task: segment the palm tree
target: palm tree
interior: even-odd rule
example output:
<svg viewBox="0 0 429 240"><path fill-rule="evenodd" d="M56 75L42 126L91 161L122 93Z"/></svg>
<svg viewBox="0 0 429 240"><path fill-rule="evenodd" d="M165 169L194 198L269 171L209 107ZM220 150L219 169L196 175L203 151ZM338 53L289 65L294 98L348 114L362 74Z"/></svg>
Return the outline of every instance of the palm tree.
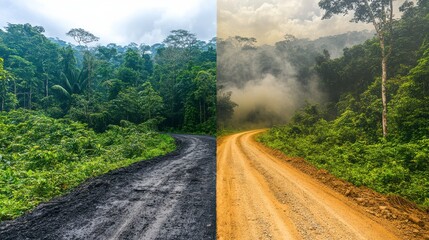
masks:
<svg viewBox="0 0 429 240"><path fill-rule="evenodd" d="M61 85L58 84L51 87L51 88L58 98L63 101L68 108L73 94L81 94L87 86L88 78L88 72L85 70L76 70L68 72L70 74L61 73Z"/></svg>

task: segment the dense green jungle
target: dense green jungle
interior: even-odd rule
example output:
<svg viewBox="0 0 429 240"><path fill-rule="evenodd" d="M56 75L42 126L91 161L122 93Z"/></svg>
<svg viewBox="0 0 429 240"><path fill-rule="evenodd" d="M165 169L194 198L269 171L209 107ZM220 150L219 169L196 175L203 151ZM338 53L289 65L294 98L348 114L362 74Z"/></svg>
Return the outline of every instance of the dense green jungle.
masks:
<svg viewBox="0 0 429 240"><path fill-rule="evenodd" d="M173 138L159 132L178 132L204 134L214 134L216 129L216 38L207 42L197 39L195 35L185 30L173 30L163 42L151 45L133 43L123 46L112 43L106 45L94 44L100 39L88 31L78 28L72 29L66 34L76 40L75 45L56 38L46 38L43 27L29 24L9 24L0 33L0 220L11 219L56 196L63 194L87 179L130 164L134 162L165 154L177 148Z"/></svg>
<svg viewBox="0 0 429 240"><path fill-rule="evenodd" d="M426 209L429 207L429 2L422 0L416 6L408 2L401 7L402 13L401 18L393 21L387 38L391 51L387 63L386 93L387 97L387 135L382 132L381 65L380 40L376 37L349 48L345 48L341 57L331 58L328 50L319 55L311 69L319 78L321 88L327 95L327 101L323 103L309 103L296 112L288 124L275 126L259 137L259 141L288 155L305 158L319 168L325 169L337 176L353 183L358 186L367 186L381 193L400 195Z"/></svg>

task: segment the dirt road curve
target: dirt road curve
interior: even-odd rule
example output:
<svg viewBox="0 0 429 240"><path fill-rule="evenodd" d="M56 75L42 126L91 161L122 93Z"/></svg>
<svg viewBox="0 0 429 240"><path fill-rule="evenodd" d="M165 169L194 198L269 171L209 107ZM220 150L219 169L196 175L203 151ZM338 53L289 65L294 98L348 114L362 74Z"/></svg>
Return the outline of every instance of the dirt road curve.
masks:
<svg viewBox="0 0 429 240"><path fill-rule="evenodd" d="M88 182L68 195L41 206L31 213L12 222L0 224L0 239L4 240L9 239L123 239L215 239L216 202L215 191L216 180L215 139L210 137L183 135L176 136L181 143L181 148L169 156L147 161L140 162L129 167L115 171Z"/></svg>
<svg viewBox="0 0 429 240"><path fill-rule="evenodd" d="M260 133L261 129L237 134L226 137L218 143L217 156L218 169L217 178L217 235L219 240L240 239L336 239L377 239L388 240L400 239L394 233L393 227L376 221L358 207L355 203L351 202L346 198L282 161L270 155L261 148L259 144L253 140L254 135Z"/></svg>

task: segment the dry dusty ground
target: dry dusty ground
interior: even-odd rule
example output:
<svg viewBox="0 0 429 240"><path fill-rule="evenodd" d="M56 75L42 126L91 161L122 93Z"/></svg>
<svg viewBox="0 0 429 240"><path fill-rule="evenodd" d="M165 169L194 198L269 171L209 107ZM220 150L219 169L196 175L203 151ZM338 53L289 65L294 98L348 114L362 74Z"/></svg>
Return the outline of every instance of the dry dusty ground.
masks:
<svg viewBox="0 0 429 240"><path fill-rule="evenodd" d="M216 202L215 191L216 178L215 139L211 137L186 135L178 135L174 137L180 142L180 148L174 153L167 156L137 163L125 168L114 171L100 177L90 180L67 195L41 205L31 212L13 221L4 222L0 224L0 240L39 239L98 239L102 240L113 239L215 239Z"/></svg>
<svg viewBox="0 0 429 240"><path fill-rule="evenodd" d="M261 145L254 140L254 136L264 130L256 130L228 136L218 140L217 159L217 236L219 240L236 239L379 239L385 240L404 239L429 239L427 233L427 214L417 209L399 198L389 198L365 188L357 188L346 182L337 179L325 171L316 169L301 159L291 159L278 152L269 149Z"/></svg>

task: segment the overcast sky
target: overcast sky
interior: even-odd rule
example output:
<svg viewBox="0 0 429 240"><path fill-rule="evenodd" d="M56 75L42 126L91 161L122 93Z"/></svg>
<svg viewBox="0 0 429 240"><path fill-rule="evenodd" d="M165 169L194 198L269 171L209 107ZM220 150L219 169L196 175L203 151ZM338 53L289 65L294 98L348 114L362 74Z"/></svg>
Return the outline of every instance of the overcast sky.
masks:
<svg viewBox="0 0 429 240"><path fill-rule="evenodd" d="M64 34L72 28L82 28L101 38L99 43L106 44L111 42L125 45L131 42L150 44L162 42L171 30L184 29L196 34L199 39L208 40L216 36L216 0L109 0L0 0L0 26L4 27L9 23L28 23L45 27L46 36L55 37L72 42L73 40Z"/></svg>
<svg viewBox="0 0 429 240"><path fill-rule="evenodd" d="M372 30L373 26L369 24L359 23L350 23L351 16L336 16L329 20L321 20L323 12L318 5L319 0L218 0L218 37L225 38L231 36L256 37L259 44L271 44L283 40L283 36L287 33L294 35L299 38L308 38L313 39L318 37L342 33L349 31L367 29Z"/></svg>

